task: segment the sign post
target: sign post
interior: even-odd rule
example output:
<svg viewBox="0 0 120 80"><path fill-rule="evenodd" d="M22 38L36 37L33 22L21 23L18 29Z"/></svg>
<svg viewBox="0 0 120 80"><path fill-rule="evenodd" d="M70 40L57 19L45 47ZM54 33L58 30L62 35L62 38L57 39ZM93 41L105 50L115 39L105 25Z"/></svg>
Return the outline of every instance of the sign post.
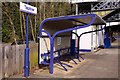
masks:
<svg viewBox="0 0 120 80"><path fill-rule="evenodd" d="M29 67L30 69L29 64L30 66L29 57L29 38L28 40L29 36L28 38L29 33L28 35L29 29L28 27L29 25L28 17L29 13L32 14L37 14L37 8L30 5L29 6L27 1L27 4L20 2L20 11L26 12L26 46L24 56L24 77L28 77L29 75Z"/></svg>

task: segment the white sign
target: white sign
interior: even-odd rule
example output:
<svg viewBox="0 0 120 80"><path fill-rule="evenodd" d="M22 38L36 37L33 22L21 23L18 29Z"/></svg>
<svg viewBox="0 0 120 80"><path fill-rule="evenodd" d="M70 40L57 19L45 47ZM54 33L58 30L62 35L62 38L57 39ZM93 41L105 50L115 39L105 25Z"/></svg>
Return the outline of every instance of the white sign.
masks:
<svg viewBox="0 0 120 80"><path fill-rule="evenodd" d="M21 11L32 14L37 14L37 8L33 6L20 2L20 11Z"/></svg>

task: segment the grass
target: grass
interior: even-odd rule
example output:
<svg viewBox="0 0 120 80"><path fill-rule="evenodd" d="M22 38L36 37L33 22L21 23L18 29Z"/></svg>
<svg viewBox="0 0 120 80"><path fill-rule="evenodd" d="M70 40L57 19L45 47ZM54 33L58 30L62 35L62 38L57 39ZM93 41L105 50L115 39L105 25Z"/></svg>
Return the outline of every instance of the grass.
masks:
<svg viewBox="0 0 120 80"><path fill-rule="evenodd" d="M30 68L37 67L38 65L38 53L36 52L32 53L30 53Z"/></svg>

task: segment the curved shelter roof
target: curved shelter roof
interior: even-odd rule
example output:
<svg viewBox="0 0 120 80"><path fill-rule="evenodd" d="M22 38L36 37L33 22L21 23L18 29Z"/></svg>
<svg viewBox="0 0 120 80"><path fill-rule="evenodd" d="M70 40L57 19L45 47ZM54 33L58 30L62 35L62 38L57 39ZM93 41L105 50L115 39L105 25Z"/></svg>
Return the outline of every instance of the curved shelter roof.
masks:
<svg viewBox="0 0 120 80"><path fill-rule="evenodd" d="M56 17L52 18L48 18L43 21L40 26L40 31L41 33L44 29L45 30L51 35L52 35L59 31L67 32L73 30L81 28L83 28L87 27L91 25L104 25L106 22L101 18L95 14L87 14L85 15L80 15L68 16ZM65 30L67 31L62 31Z"/></svg>

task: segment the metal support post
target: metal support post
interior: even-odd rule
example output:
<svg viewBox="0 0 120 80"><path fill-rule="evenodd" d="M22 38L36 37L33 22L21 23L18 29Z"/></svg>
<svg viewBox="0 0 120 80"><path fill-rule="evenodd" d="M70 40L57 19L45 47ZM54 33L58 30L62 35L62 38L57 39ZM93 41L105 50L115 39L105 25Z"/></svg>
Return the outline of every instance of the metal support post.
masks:
<svg viewBox="0 0 120 80"><path fill-rule="evenodd" d="M30 66L29 61L29 47L28 34L28 26L29 26L28 22L29 24L28 19L28 13L26 13L26 45L24 57L24 77L28 77L29 75L29 64ZM28 2L27 3L28 5Z"/></svg>
<svg viewBox="0 0 120 80"><path fill-rule="evenodd" d="M54 57L53 52L54 48L53 50L54 46L54 39L52 37L50 40L50 66L49 64L50 70L49 70L51 75L52 73L53 75L53 64L54 58L53 60Z"/></svg>

